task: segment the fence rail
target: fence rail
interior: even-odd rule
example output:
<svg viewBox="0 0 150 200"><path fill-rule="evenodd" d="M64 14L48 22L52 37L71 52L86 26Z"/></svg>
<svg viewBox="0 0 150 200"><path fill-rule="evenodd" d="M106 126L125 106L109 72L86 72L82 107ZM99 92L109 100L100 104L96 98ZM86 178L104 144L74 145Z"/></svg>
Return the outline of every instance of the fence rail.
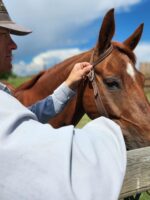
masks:
<svg viewBox="0 0 150 200"><path fill-rule="evenodd" d="M150 77L146 77L145 80L145 82L144 87L146 91L149 91L150 89Z"/></svg>
<svg viewBox="0 0 150 200"><path fill-rule="evenodd" d="M126 197L131 196L138 192L143 192L149 190L150 190L150 147L144 147L146 148L135 149L137 150L132 150L127 152L127 167L126 174L121 192L120 197L120 199L122 199Z"/></svg>

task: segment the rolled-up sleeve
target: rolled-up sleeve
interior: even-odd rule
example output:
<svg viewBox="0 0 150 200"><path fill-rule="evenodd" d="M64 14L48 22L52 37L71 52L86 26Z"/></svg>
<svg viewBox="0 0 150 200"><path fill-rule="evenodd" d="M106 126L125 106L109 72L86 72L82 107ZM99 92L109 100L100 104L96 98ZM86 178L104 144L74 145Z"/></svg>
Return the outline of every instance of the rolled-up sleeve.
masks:
<svg viewBox="0 0 150 200"><path fill-rule="evenodd" d="M39 101L28 108L37 116L37 117L39 121L43 123L47 123L49 119L55 116L62 111L69 100L75 95L75 91L74 91L67 86L65 82L64 82L56 89L52 95L50 95L42 100L40 101Z"/></svg>

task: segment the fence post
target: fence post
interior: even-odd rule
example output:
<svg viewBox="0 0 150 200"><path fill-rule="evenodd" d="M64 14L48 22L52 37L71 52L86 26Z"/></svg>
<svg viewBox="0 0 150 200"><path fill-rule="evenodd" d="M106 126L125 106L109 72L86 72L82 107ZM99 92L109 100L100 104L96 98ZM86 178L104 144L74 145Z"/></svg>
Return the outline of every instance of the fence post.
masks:
<svg viewBox="0 0 150 200"><path fill-rule="evenodd" d="M126 197L134 195L136 193L143 192L149 190L150 190L150 147L144 147L146 148L135 149L137 150L132 150L127 152L127 168L125 177L123 185L120 196L120 199L124 199Z"/></svg>

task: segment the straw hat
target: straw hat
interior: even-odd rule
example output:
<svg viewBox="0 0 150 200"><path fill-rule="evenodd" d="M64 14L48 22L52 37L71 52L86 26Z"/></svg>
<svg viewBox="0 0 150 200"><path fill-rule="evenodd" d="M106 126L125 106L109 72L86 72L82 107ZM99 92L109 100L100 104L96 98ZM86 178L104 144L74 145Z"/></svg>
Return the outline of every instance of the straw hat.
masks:
<svg viewBox="0 0 150 200"><path fill-rule="evenodd" d="M11 34L18 35L26 35L32 32L32 31L25 28L19 25L12 21L7 11L3 2L1 1L3 0L0 0L0 28L4 28L9 30Z"/></svg>

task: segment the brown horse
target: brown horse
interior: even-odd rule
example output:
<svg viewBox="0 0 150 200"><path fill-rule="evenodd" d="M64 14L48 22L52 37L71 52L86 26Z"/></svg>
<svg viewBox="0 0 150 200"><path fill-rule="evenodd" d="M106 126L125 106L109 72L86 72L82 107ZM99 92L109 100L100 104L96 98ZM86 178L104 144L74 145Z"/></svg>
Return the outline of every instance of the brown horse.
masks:
<svg viewBox="0 0 150 200"><path fill-rule="evenodd" d="M56 65L52 68L39 74L29 81L17 88L14 94L24 105L28 106L52 93L67 77L75 63L85 61L93 63L94 69L91 73L90 77L80 83L77 90L77 94L67 105L63 112L58 115L49 122L55 127L59 127L63 125L67 125L72 124L76 125L81 118L86 113L92 119L96 118L103 115L117 122L122 128L127 147L129 149L150 145L150 106L143 90L144 80L143 76L135 67L135 62L136 60L133 51L140 39L143 29L143 24L140 25L131 36L122 43L111 41L115 30L114 11L112 8L106 15L103 20L97 44L93 49L68 59L63 62Z"/></svg>

